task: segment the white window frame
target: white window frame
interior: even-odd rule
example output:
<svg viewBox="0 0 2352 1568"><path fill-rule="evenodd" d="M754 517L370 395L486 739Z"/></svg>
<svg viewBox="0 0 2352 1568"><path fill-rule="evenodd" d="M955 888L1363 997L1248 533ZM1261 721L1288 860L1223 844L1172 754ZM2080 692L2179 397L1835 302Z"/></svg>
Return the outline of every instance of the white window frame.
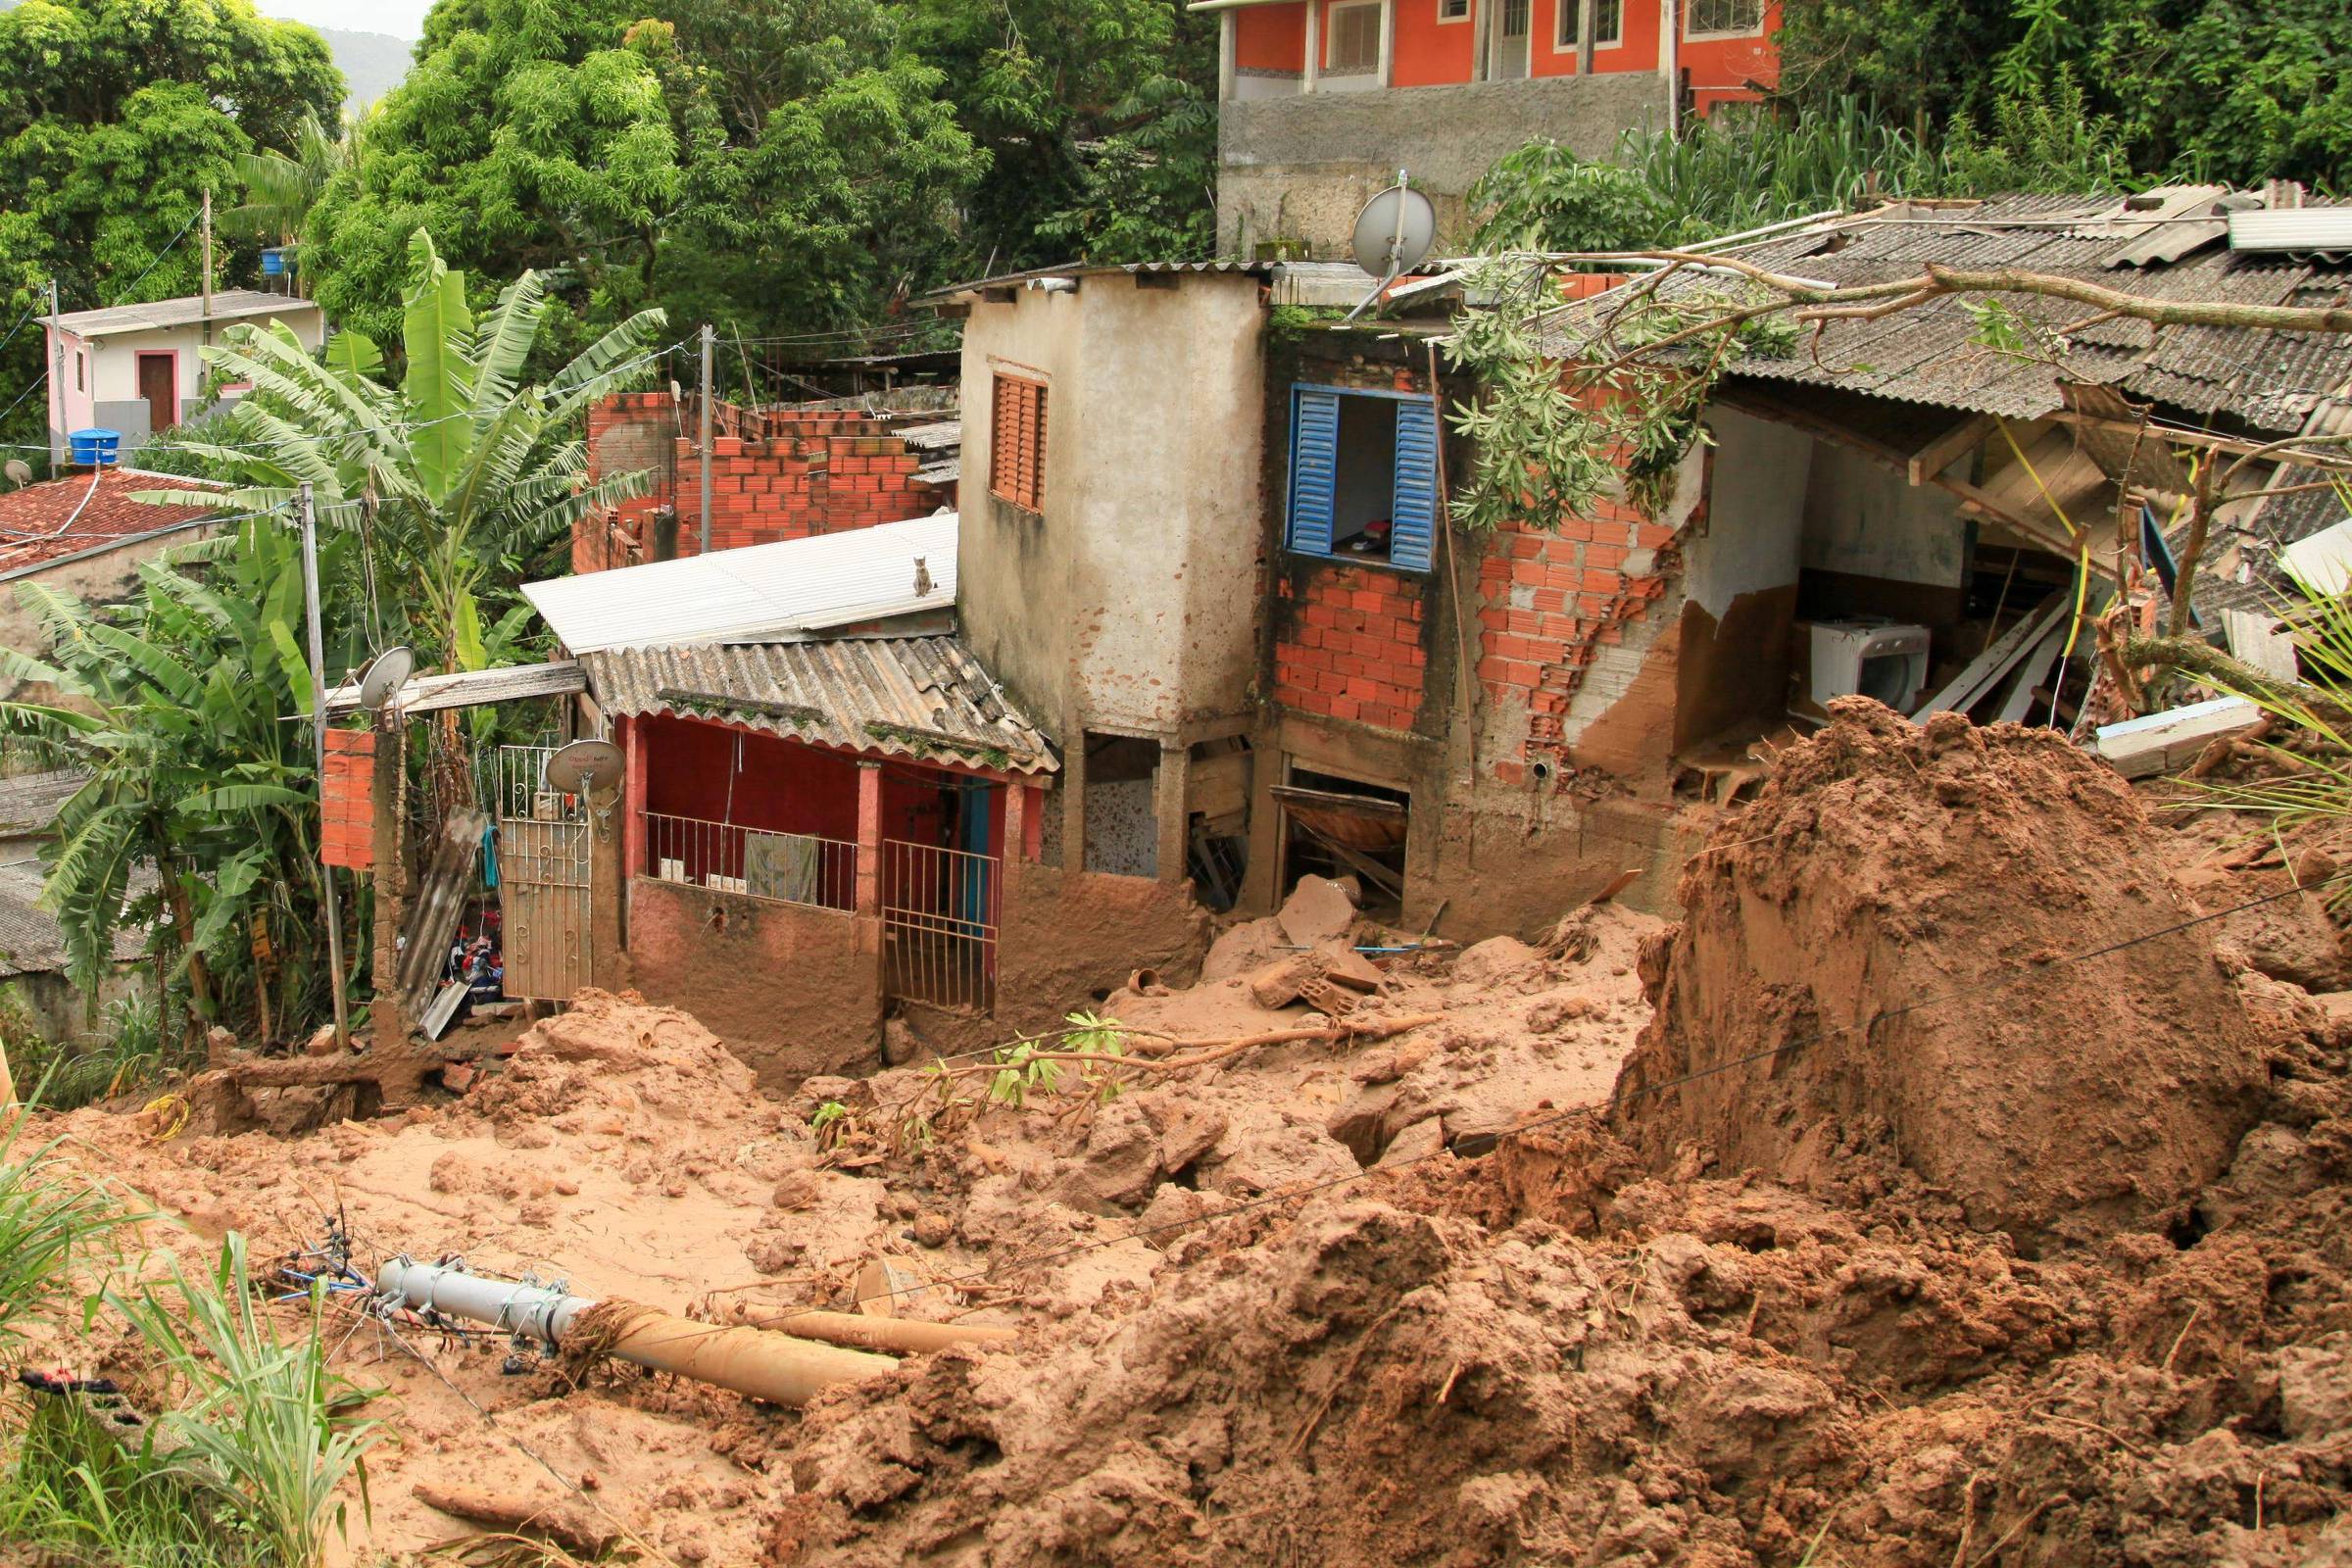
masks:
<svg viewBox="0 0 2352 1568"><path fill-rule="evenodd" d="M1683 0L1680 17L1684 29L1683 35L1686 40L1693 41L1762 37L1766 29L1766 0L1756 0L1757 19L1753 27L1699 30L1690 25L1691 11L1697 0ZM1723 0L1727 4L1737 7L1742 0Z"/></svg>
<svg viewBox="0 0 2352 1568"><path fill-rule="evenodd" d="M1474 8L1473 0L1435 0L1436 9L1435 18L1437 24L1463 24L1471 22ZM1459 2L1461 8L1458 15L1447 15L1447 5Z"/></svg>
<svg viewBox="0 0 2352 1568"><path fill-rule="evenodd" d="M1334 0L1326 9L1320 46L1323 57L1318 74L1325 76L1348 76L1377 75L1380 71L1380 11L1388 0ZM1370 60L1360 68L1352 66L1343 69L1333 65L1333 53L1340 34L1339 20L1343 13L1359 10L1373 12L1373 50Z"/></svg>
<svg viewBox="0 0 2352 1568"><path fill-rule="evenodd" d="M1554 52L1558 54L1575 53L1581 51L1581 39L1566 34L1567 24L1581 17L1581 0L1555 0L1556 8ZM1620 48L1624 44L1625 0L1617 0L1617 32L1615 37L1595 39L1595 52ZM1601 0L1595 0L1596 18Z"/></svg>

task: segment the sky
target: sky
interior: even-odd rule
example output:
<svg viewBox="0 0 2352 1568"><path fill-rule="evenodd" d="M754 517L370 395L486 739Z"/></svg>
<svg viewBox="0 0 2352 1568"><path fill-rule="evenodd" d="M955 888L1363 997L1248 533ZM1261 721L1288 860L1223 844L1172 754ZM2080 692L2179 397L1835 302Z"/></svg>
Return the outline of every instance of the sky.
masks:
<svg viewBox="0 0 2352 1568"><path fill-rule="evenodd" d="M316 25L384 33L412 41L419 37L430 0L268 0L259 7L265 14Z"/></svg>

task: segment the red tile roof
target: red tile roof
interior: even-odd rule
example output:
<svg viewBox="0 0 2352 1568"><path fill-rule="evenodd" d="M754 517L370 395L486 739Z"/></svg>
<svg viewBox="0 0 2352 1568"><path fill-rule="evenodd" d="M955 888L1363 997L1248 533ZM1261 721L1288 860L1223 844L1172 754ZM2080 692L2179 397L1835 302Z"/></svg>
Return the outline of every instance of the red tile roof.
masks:
<svg viewBox="0 0 2352 1568"><path fill-rule="evenodd" d="M179 476L117 467L100 470L94 495L89 474L78 472L0 493L0 575L11 574L118 540L166 529L210 515L212 508L177 504L160 505L131 500L138 493L164 490L226 490L227 486Z"/></svg>

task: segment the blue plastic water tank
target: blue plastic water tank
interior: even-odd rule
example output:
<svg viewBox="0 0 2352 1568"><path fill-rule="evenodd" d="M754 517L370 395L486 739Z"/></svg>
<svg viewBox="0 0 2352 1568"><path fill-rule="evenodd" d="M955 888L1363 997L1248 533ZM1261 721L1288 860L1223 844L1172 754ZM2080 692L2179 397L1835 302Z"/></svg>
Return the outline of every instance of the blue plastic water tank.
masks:
<svg viewBox="0 0 2352 1568"><path fill-rule="evenodd" d="M285 253L281 248L270 247L262 250L261 255L262 271L265 275L273 277L283 275L285 269Z"/></svg>
<svg viewBox="0 0 2352 1568"><path fill-rule="evenodd" d="M70 432L69 438L72 463L76 466L113 466L119 462L122 432L111 428L90 427Z"/></svg>

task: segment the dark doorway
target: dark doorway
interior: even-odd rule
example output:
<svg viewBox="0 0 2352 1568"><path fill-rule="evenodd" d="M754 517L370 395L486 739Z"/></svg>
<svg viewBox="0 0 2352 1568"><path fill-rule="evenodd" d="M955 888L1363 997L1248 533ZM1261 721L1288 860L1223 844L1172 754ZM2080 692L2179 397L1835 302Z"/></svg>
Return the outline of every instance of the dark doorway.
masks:
<svg viewBox="0 0 2352 1568"><path fill-rule="evenodd" d="M1287 781L1272 792L1284 814L1282 879L1286 889L1307 874L1354 878L1361 890L1360 907L1377 918L1395 919L1400 915L1404 893L1404 863L1409 821L1409 796L1402 790L1309 769L1293 761Z"/></svg>
<svg viewBox="0 0 2352 1568"><path fill-rule="evenodd" d="M136 358L138 395L148 405L149 434L157 434L177 424L176 354L170 352L140 352Z"/></svg>

